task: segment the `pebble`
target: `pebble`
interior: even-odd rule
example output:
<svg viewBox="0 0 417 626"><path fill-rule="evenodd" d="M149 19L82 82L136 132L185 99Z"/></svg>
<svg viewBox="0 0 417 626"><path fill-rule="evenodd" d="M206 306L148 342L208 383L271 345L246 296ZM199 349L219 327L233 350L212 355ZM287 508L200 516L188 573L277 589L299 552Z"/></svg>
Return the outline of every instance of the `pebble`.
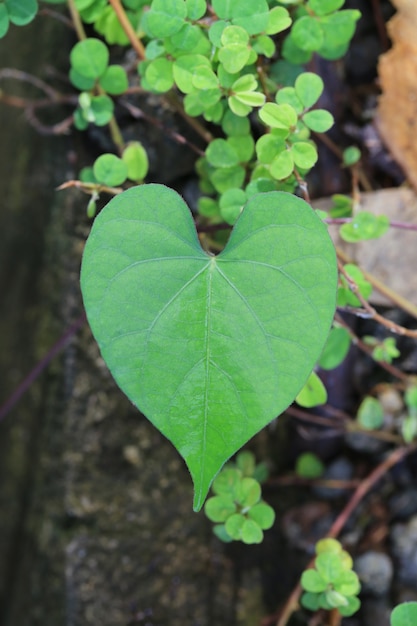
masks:
<svg viewBox="0 0 417 626"><path fill-rule="evenodd" d="M410 587L412 589L417 590L417 515L415 515L406 523L398 523L393 525L390 535L393 555L396 561L396 577L399 582Z"/></svg>
<svg viewBox="0 0 417 626"><path fill-rule="evenodd" d="M338 480L342 481L349 480L353 477L354 472L354 468L351 462L345 457L339 457L330 463L327 467L322 479L326 480ZM338 498L349 493L349 490L341 488L315 487L313 492L319 497L325 499L333 499Z"/></svg>
<svg viewBox="0 0 417 626"><path fill-rule="evenodd" d="M411 487L404 490L398 491L391 496L388 501L388 508L392 518L397 521L406 520L417 513L417 488Z"/></svg>
<svg viewBox="0 0 417 626"><path fill-rule="evenodd" d="M386 595L389 591L391 586L393 575L393 565L389 556L385 553L373 551L368 551L355 559L354 564L354 569L360 578L363 594L376 597Z"/></svg>

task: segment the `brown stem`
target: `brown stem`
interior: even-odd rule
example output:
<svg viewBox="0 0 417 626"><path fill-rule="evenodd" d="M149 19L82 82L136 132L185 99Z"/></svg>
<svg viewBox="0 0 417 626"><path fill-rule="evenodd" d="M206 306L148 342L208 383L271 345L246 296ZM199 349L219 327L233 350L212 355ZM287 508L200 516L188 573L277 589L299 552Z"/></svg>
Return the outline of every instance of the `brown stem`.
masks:
<svg viewBox="0 0 417 626"><path fill-rule="evenodd" d="M134 30L132 26L120 1L121 0L109 0L109 1L113 8L121 25L131 44L138 56L141 60L145 59L145 49L137 34Z"/></svg>
<svg viewBox="0 0 417 626"><path fill-rule="evenodd" d="M348 332L351 338L354 345L355 345L362 351L372 358L375 362L375 363L388 372L394 377L407 382L408 380L408 376L398 368L391 364L381 360L374 359L372 347L369 346L362 341L355 333L351 328L343 319L337 312L335 315L335 319L339 325L345 328Z"/></svg>
<svg viewBox="0 0 417 626"><path fill-rule="evenodd" d="M389 222L389 226L394 228L412 231L417 231L417 224L402 222L393 220ZM335 225L340 225L353 222L353 218L325 218L323 221L328 224Z"/></svg>
<svg viewBox="0 0 417 626"><path fill-rule="evenodd" d="M86 35L83 24L82 22L74 0L67 0L70 13L73 24L79 40L81 41L86 39Z"/></svg>

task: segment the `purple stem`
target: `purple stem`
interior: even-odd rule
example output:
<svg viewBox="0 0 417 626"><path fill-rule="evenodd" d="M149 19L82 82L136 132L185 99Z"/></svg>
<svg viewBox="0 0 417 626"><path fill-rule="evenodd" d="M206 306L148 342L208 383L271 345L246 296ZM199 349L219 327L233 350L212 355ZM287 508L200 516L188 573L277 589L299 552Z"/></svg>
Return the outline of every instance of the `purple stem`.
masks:
<svg viewBox="0 0 417 626"><path fill-rule="evenodd" d="M50 349L47 353L37 364L15 390L12 394L0 408L0 422L4 419L11 410L17 403L28 389L39 376L52 360L66 345L73 336L84 324L86 320L86 316L84 312L65 332Z"/></svg>
<svg viewBox="0 0 417 626"><path fill-rule="evenodd" d="M400 229L408 230L417 231L417 224L410 223L406 223L393 220L389 222L389 226ZM352 222L352 218L325 218L323 221L328 224L339 225Z"/></svg>

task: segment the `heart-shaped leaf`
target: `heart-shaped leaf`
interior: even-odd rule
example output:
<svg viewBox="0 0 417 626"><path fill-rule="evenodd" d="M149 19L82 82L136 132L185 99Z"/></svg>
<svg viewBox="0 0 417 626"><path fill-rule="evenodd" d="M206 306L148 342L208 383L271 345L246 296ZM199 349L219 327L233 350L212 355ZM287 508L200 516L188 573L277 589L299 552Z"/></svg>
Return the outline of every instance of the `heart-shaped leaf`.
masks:
<svg viewBox="0 0 417 626"><path fill-rule="evenodd" d="M213 479L228 458L291 403L304 384L325 343L334 312L337 275L334 249L325 226L305 201L286 193L272 192L253 196L246 205L223 252L215 257L202 251L189 209L177 193L161 185L151 184L132 188L111 200L96 219L86 245L82 264L81 285L88 319L103 356L119 386L131 400L174 445L186 461L195 485L194 509L200 510Z"/></svg>

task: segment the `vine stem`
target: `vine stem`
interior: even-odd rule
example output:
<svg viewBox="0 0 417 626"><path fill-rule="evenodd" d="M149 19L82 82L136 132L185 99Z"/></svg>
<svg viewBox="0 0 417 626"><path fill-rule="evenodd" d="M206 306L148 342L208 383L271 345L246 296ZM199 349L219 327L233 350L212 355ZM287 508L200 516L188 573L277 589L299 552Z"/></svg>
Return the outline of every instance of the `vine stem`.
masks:
<svg viewBox="0 0 417 626"><path fill-rule="evenodd" d="M141 60L145 59L145 49L142 43L138 37L132 26L120 1L121 0L109 0L109 1L113 8L123 29L127 36L133 48Z"/></svg>
<svg viewBox="0 0 417 626"><path fill-rule="evenodd" d="M335 321L341 326L346 329L352 339L352 343L358 347L362 351L372 358L377 365L384 369L388 372L394 377L400 380L407 382L408 380L408 376L398 368L390 363L384 361L380 361L374 358L372 353L373 351L371 347L367 345L361 340L347 323L343 319L337 312L335 315Z"/></svg>
<svg viewBox="0 0 417 626"><path fill-rule="evenodd" d="M86 33L74 0L67 0L68 6L73 24L79 40L81 41L87 39Z"/></svg>
<svg viewBox="0 0 417 626"><path fill-rule="evenodd" d="M400 229L412 231L417 231L417 224L402 222L393 220L389 222L389 227ZM328 224L333 225L340 225L353 222L353 218L325 218L323 221Z"/></svg>
<svg viewBox="0 0 417 626"><path fill-rule="evenodd" d="M359 485L335 521L326 535L326 538L336 538L343 528L352 513L375 484L394 466L417 449L417 444L410 445L398 448L393 452L370 473ZM291 593L287 601L275 626L287 626L289 620L291 616L299 607L299 598L303 591L299 582ZM308 569L314 567L314 557L305 568Z"/></svg>

